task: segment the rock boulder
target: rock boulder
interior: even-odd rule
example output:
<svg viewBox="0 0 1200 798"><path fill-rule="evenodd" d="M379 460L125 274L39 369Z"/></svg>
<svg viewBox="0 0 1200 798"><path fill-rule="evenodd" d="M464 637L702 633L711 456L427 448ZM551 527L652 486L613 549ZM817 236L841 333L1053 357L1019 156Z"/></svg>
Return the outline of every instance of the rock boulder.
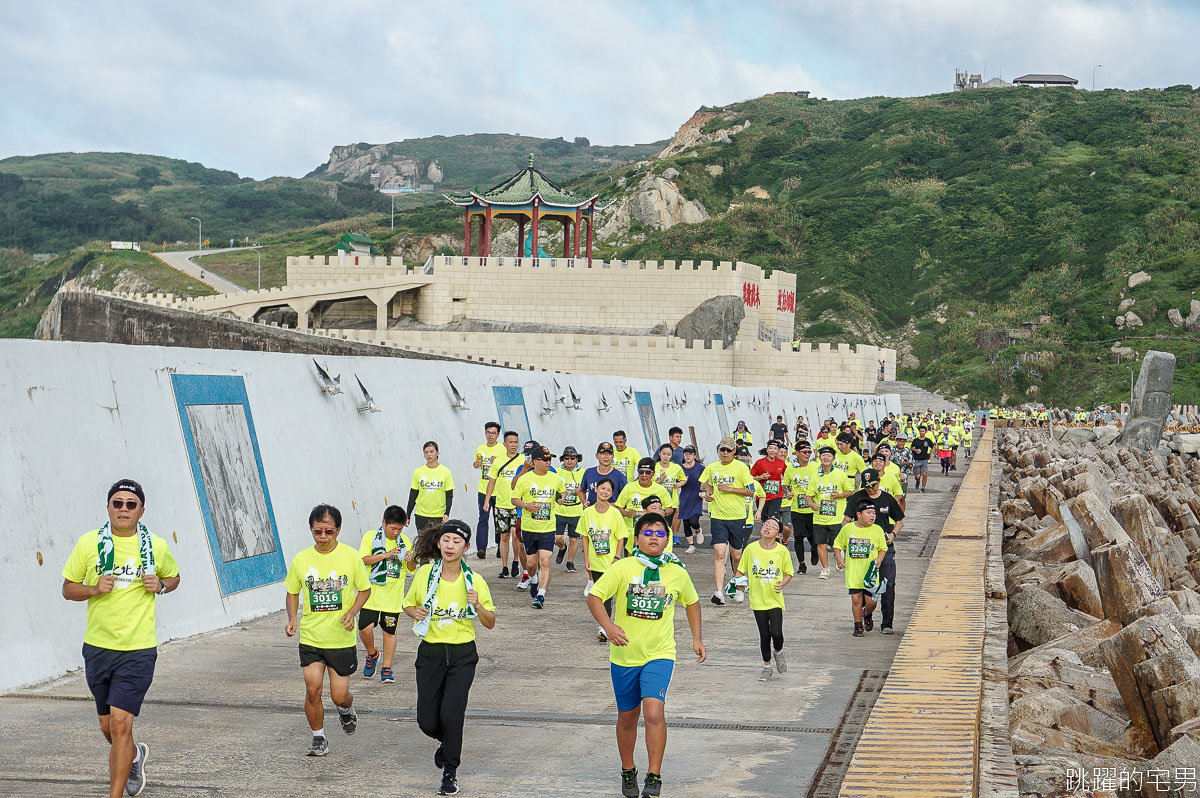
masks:
<svg viewBox="0 0 1200 798"><path fill-rule="evenodd" d="M744 303L740 296L717 296L704 301L694 310L679 321L674 331L674 336L688 340L711 341L720 340L726 349L732 344L745 317Z"/></svg>

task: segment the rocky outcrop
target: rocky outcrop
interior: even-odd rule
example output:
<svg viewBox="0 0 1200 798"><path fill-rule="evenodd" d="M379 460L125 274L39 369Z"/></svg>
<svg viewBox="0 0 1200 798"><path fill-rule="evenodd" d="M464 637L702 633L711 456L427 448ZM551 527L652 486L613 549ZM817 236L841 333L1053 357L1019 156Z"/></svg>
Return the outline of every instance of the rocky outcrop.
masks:
<svg viewBox="0 0 1200 798"><path fill-rule="evenodd" d="M370 146L362 144L333 147L323 175L344 182L367 183L379 186L394 182L431 183L437 185L444 180L443 171L436 162L425 162L395 154L394 150L395 144L382 144Z"/></svg>
<svg viewBox="0 0 1200 798"><path fill-rule="evenodd" d="M663 176L647 173L633 190L628 192L605 212L603 221L597 230L599 238L606 241L623 240L635 220L646 227L656 230L664 230L679 224L691 224L701 222L711 218L700 201L687 199L680 191L677 185Z"/></svg>
<svg viewBox="0 0 1200 798"><path fill-rule="evenodd" d="M1127 285L1131 289L1137 287L1137 286L1151 281L1151 276L1143 271L1139 271L1129 276Z"/></svg>
<svg viewBox="0 0 1200 798"><path fill-rule="evenodd" d="M693 149L698 146L714 142L730 143L730 138L751 125L749 121L732 125L710 133L704 133L703 129L709 121L719 116L725 120L733 120L737 116L731 112L698 112L681 126L666 148L658 154L658 158L668 158Z"/></svg>
<svg viewBox="0 0 1200 798"><path fill-rule="evenodd" d="M1176 358L1173 354L1151 350L1145 355L1135 387L1133 406L1130 420L1124 428L1119 439L1120 444L1145 450L1157 447L1161 438L1166 421L1171 409L1171 391Z"/></svg>
<svg viewBox="0 0 1200 798"><path fill-rule="evenodd" d="M735 339L745 315L744 304L740 296L717 296L704 301L694 310L678 322L674 331L676 337L691 341L721 341L724 348L728 348Z"/></svg>

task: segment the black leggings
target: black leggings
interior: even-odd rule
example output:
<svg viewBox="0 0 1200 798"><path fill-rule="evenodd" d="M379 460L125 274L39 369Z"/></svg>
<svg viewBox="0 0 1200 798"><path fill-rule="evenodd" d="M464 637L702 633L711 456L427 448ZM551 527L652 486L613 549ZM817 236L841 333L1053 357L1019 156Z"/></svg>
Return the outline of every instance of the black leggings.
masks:
<svg viewBox="0 0 1200 798"><path fill-rule="evenodd" d="M772 661L772 646L775 651L781 651L784 645L783 632L783 610L777 607L765 610L753 610L753 614L757 623L760 637L760 647L764 664Z"/></svg>
<svg viewBox="0 0 1200 798"><path fill-rule="evenodd" d="M610 598L604 602L604 606L610 619L613 617L614 607L614 598ZM589 571L593 582L598 582L603 575L603 572Z"/></svg>
<svg viewBox="0 0 1200 798"><path fill-rule="evenodd" d="M700 517L697 516L693 518L682 518L681 521L682 530L686 538L690 543L695 534L701 532Z"/></svg>
<svg viewBox="0 0 1200 798"><path fill-rule="evenodd" d="M460 763L464 722L469 691L472 684L478 659L475 643L447 644L422 642L418 646L415 664L415 678L417 689L417 719L420 731L442 743L443 757L447 767L455 771Z"/></svg>

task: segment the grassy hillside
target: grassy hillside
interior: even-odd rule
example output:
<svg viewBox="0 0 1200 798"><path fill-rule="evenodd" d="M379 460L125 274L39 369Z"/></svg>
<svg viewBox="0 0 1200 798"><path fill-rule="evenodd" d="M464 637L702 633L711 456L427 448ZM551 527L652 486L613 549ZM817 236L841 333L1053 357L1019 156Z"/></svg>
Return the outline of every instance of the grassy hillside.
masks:
<svg viewBox="0 0 1200 798"><path fill-rule="evenodd" d="M777 94L730 106L706 123L706 131L750 121L730 142L696 147L697 155L654 162L655 173L674 166L682 193L703 202L714 220L655 233L615 254L619 257L743 259L798 274L798 319L808 340L870 339L912 349L901 376L978 402L1034 398L1067 405L1127 397L1128 373L1108 351L1118 338L1136 350L1163 349L1179 355L1176 400L1200 402L1200 340L1169 325L1168 308L1187 309L1200 283L1200 149L1200 98L1188 86L1158 91L982 90L908 99L874 98L837 103ZM989 357L978 347L979 332L1016 327L1049 316L1029 340ZM1114 326L1115 308L1127 296L1145 323L1128 337ZM1145 269L1154 279L1130 292L1128 274ZM1020 362L1019 354L1046 353L1041 363ZM757 185L771 198L751 199L745 191ZM590 188L601 189L611 181L592 178ZM633 184L646 170L624 172Z"/></svg>

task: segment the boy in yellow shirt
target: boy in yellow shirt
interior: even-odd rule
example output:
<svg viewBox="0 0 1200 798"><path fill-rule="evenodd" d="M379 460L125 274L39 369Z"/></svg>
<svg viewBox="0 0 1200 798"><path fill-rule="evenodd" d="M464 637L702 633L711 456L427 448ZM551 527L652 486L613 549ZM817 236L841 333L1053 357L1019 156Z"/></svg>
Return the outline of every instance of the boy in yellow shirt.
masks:
<svg viewBox="0 0 1200 798"><path fill-rule="evenodd" d="M408 516L404 509L394 504L385 509L380 527L365 533L358 549L364 563L368 570L372 593L358 616L358 629L366 654L362 676L369 679L373 676L381 655L374 645L374 628L378 623L383 633L382 666L380 670L381 684L394 684L392 665L397 641L398 616L402 613L405 575L413 573L415 565L411 540L402 531L407 523Z"/></svg>
<svg viewBox="0 0 1200 798"><path fill-rule="evenodd" d="M853 637L861 637L873 628L872 614L877 604L866 588L865 579L872 570L877 574L888 551L888 543L882 528L875 524L876 507L868 500L858 500L855 510L855 520L843 526L834 542L834 550L838 567L845 570L845 583L851 598L854 627Z"/></svg>

